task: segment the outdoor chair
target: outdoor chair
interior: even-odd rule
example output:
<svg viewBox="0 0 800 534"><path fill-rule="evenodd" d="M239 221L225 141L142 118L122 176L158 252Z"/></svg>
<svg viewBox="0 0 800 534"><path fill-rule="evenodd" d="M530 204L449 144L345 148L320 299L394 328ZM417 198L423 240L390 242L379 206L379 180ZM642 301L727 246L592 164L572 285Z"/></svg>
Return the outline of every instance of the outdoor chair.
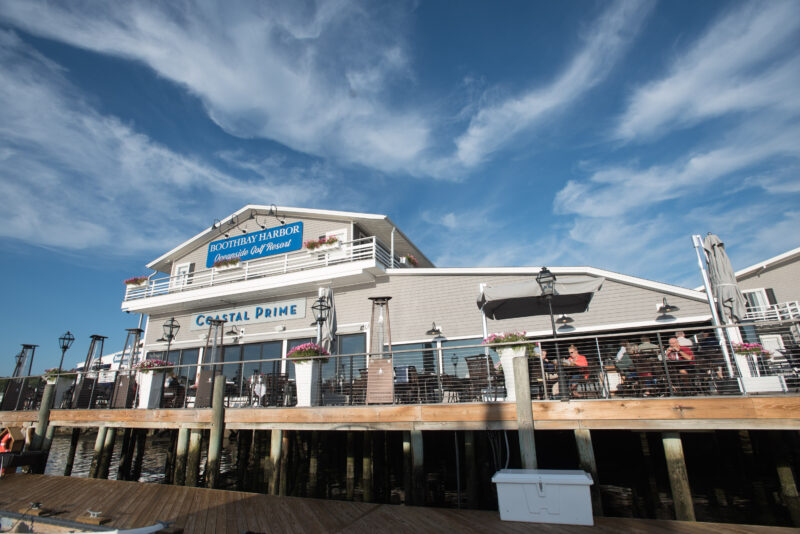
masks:
<svg viewBox="0 0 800 534"><path fill-rule="evenodd" d="M415 366L397 366L395 369L395 385L394 390L396 403L404 404L415 403L419 403L420 399L420 390L419 377Z"/></svg>
<svg viewBox="0 0 800 534"><path fill-rule="evenodd" d="M470 400L474 400L479 401L486 400L486 396L491 396L495 399L498 385L498 376L490 357L484 354L465 357L467 365L469 377L467 386L468 390L464 395Z"/></svg>

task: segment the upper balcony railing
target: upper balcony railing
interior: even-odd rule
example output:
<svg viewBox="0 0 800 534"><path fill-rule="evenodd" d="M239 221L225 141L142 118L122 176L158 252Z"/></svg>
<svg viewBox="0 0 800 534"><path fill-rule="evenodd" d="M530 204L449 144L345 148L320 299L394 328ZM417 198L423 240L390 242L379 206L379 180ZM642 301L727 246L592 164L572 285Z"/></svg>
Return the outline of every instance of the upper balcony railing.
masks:
<svg viewBox="0 0 800 534"><path fill-rule="evenodd" d="M766 321L776 321L794 319L800 319L800 304L796 301L791 301L764 306L755 307L749 306L745 319L747 320Z"/></svg>
<svg viewBox="0 0 800 534"><path fill-rule="evenodd" d="M401 265L397 258L392 262L390 252L372 235L366 238L338 243L313 250L305 250L240 263L234 267L204 269L189 273L151 279L141 286L130 286L126 288L125 301L129 301L167 294L177 293L237 282L262 278L350 263L373 260L385 268Z"/></svg>

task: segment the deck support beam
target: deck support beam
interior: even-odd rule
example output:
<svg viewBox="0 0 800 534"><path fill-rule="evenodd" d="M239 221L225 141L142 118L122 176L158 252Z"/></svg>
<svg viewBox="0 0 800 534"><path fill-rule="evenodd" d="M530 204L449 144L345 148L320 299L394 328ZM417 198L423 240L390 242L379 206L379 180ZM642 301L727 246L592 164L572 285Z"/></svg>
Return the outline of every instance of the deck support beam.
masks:
<svg viewBox="0 0 800 534"><path fill-rule="evenodd" d="M354 434L352 431L348 431L346 435L346 499L352 501L354 497L355 485L355 454L354 450L355 446L354 440L355 440Z"/></svg>
<svg viewBox="0 0 800 534"><path fill-rule="evenodd" d="M187 459L189 440L189 429L184 427L178 430L175 459L175 464L173 476L173 484L181 486L185 485Z"/></svg>
<svg viewBox="0 0 800 534"><path fill-rule="evenodd" d="M476 442L476 433L473 431L464 431L464 464L467 477L467 487L466 496L468 505L476 509L479 505L479 479L478 474L479 468L477 459Z"/></svg>
<svg viewBox="0 0 800 534"><path fill-rule="evenodd" d="M141 475L143 461L148 431L147 429L137 429L135 432L136 437L135 444L135 454L130 476L127 480L138 481Z"/></svg>
<svg viewBox="0 0 800 534"><path fill-rule="evenodd" d="M770 435L774 450L776 469L781 488L781 496L788 509L792 522L795 527L800 527L800 498L796 484L789 452L785 440L778 431L771 431Z"/></svg>
<svg viewBox="0 0 800 534"><path fill-rule="evenodd" d="M197 487L201 452L202 436L202 430L194 428L189 431L189 442L188 446L186 466L185 486Z"/></svg>
<svg viewBox="0 0 800 534"><path fill-rule="evenodd" d="M683 521L695 521L695 515L685 462L681 438L679 432L662 432L662 439L674 505L676 519Z"/></svg>
<svg viewBox="0 0 800 534"><path fill-rule="evenodd" d="M515 383L516 407L521 463L523 469L537 469L538 465L537 460L531 399L527 356L518 356L513 358L513 371Z"/></svg>
<svg viewBox="0 0 800 534"><path fill-rule="evenodd" d="M312 431L311 436L311 441L309 454L308 481L307 492L309 497L317 497L319 476L318 474L319 468L319 431Z"/></svg>
<svg viewBox="0 0 800 534"><path fill-rule="evenodd" d="M413 429L410 433L412 460L412 487L413 485L412 498L413 504L421 506L425 504L425 479L424 464L423 441L422 431Z"/></svg>
<svg viewBox="0 0 800 534"><path fill-rule="evenodd" d="M292 441L291 437L293 433L289 431L282 432L280 461L278 487L278 496L287 496L289 479L289 457L292 452Z"/></svg>
<svg viewBox="0 0 800 534"><path fill-rule="evenodd" d="M90 465L89 478L98 478L98 470L103 450L107 431L107 427L103 426L97 428L98 429L94 449L93 457Z"/></svg>
<svg viewBox="0 0 800 534"><path fill-rule="evenodd" d="M123 429L121 449L117 477L118 480L127 480L129 475L132 461L134 439L132 439L133 429L129 428Z"/></svg>
<svg viewBox="0 0 800 534"><path fill-rule="evenodd" d="M221 374L216 374L213 387L211 426L208 448L208 457L206 473L207 487L212 489L219 487L220 461L220 456L223 443L224 433L224 399L225 377Z"/></svg>
<svg viewBox="0 0 800 534"><path fill-rule="evenodd" d="M374 502L373 485L373 433L366 430L363 434L362 471L363 502Z"/></svg>
<svg viewBox="0 0 800 534"><path fill-rule="evenodd" d="M107 479L109 474L109 469L115 443L117 429L114 427L109 427L107 430L99 463L98 470L98 478Z"/></svg>
<svg viewBox="0 0 800 534"><path fill-rule="evenodd" d="M574 430L579 460L579 468L592 476L593 483L590 489L594 516L603 516L603 511L599 488L599 480L597 466L592 443L591 433L589 429L576 429Z"/></svg>
<svg viewBox="0 0 800 534"><path fill-rule="evenodd" d="M64 471L64 476L70 476L73 468L75 455L80 436L81 429L75 426L72 431L70 446L67 456Z"/></svg>
<svg viewBox="0 0 800 534"><path fill-rule="evenodd" d="M271 430L270 453L265 474L268 479L268 490L270 495L277 495L279 487L280 469L282 452L283 430L273 429Z"/></svg>
<svg viewBox="0 0 800 534"><path fill-rule="evenodd" d="M31 451L41 451L49 421L49 417L55 391L55 384L47 383L44 389L43 395L38 413L38 417L31 445Z"/></svg>

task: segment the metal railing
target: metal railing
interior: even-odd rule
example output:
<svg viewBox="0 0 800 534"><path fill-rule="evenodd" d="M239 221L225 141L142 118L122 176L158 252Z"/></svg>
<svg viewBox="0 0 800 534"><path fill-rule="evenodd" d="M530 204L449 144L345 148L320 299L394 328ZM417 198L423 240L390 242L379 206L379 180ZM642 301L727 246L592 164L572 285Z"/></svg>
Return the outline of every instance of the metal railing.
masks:
<svg viewBox="0 0 800 534"><path fill-rule="evenodd" d="M786 302L764 306L749 306L746 315L746 320L759 321L776 321L796 319L800 319L800 304L795 300Z"/></svg>
<svg viewBox="0 0 800 534"><path fill-rule="evenodd" d="M186 274L153 278L141 286L126 286L125 302L155 296L188 291L225 284L321 268L329 266L368 260L373 260L386 268L399 265L399 260L391 261L391 254L375 236L338 243L334 247L329 246L313 250L304 250L265 258L246 261L230 267L203 269Z"/></svg>
<svg viewBox="0 0 800 534"><path fill-rule="evenodd" d="M64 372L61 377L50 377L57 383L53 408L183 408L210 407L212 388L201 386L215 375L226 377L225 403L228 408L295 406L309 400L311 405L423 404L513 401L513 386L504 364L510 361L499 353L516 344L481 345L400 350L377 354L357 353L316 359L319 370L312 383L300 376L296 362L280 358L173 366L155 370L147 376L129 370ZM800 393L800 348L791 331L797 320L785 326L785 347L770 351L727 344L733 359L733 377L729 373L713 327L685 329L686 338L676 338L673 330L658 330L542 339L525 343L531 394L533 401L597 399ZM39 407L45 382L42 376L3 379L1 410L31 410Z"/></svg>

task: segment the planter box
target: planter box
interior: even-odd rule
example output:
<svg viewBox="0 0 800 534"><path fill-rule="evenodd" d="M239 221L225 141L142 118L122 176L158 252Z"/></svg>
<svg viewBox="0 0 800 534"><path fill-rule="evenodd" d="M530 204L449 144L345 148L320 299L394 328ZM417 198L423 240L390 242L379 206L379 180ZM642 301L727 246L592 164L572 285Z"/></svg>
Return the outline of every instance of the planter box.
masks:
<svg viewBox="0 0 800 534"><path fill-rule="evenodd" d="M137 378L138 384L138 397L137 408L144 409L148 409L159 408L161 399L164 380L164 373L155 371L145 372L140 371Z"/></svg>
<svg viewBox="0 0 800 534"><path fill-rule="evenodd" d="M515 381L513 367L513 357L525 357L526 353L525 347L506 347L498 350L503 371L506 391L506 402L516 402L515 389Z"/></svg>
<svg viewBox="0 0 800 534"><path fill-rule="evenodd" d="M126 284L126 287L130 289L138 289L147 287L148 283L148 281L138 283L134 284Z"/></svg>
<svg viewBox="0 0 800 534"><path fill-rule="evenodd" d="M221 267L214 267L214 271L216 272L220 272L229 271L241 268L242 266L241 261L240 263L233 265L219 266Z"/></svg>
<svg viewBox="0 0 800 534"><path fill-rule="evenodd" d="M315 406L320 404L320 382L321 362L318 360L308 360L306 361L294 362L295 366L295 370L297 397L297 406Z"/></svg>
<svg viewBox="0 0 800 534"><path fill-rule="evenodd" d="M590 491L589 487L594 482L588 473L578 470L505 469L496 472L491 481L497 485L499 509L502 521L514 521L584 525L593 525L593 518Z"/></svg>
<svg viewBox="0 0 800 534"><path fill-rule="evenodd" d="M326 252L332 250L336 250L341 248L341 242L337 242L332 244L327 245L323 245L313 249L305 249L309 253L315 253Z"/></svg>

